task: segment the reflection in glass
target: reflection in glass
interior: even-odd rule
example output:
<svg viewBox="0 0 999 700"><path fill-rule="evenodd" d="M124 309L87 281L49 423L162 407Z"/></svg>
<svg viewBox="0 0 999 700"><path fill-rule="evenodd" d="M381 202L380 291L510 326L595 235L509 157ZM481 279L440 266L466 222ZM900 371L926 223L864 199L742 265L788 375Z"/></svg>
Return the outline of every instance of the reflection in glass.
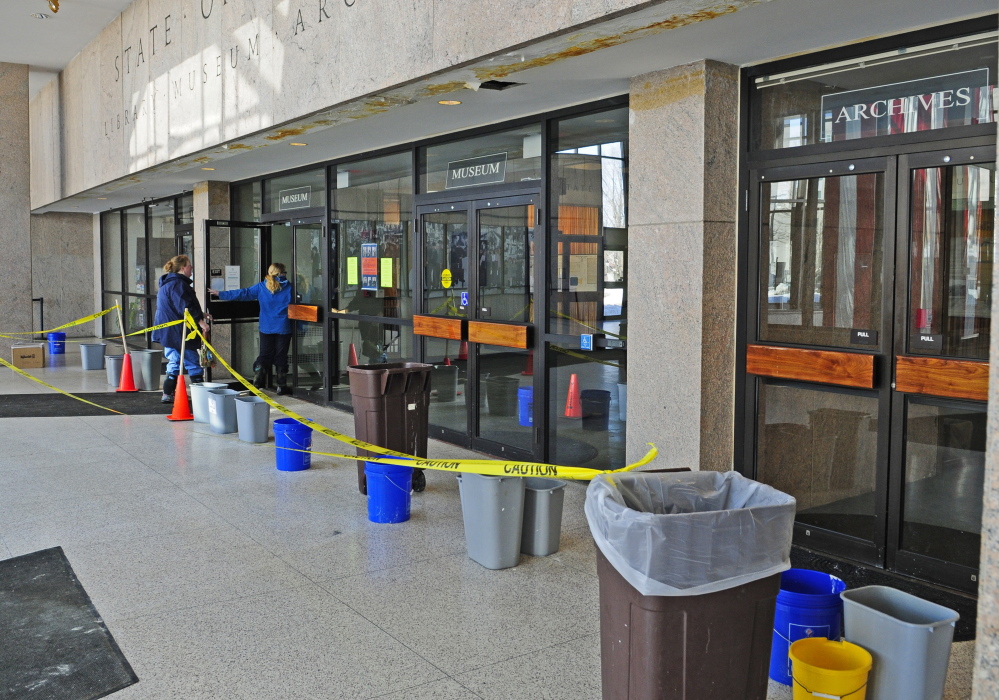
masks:
<svg viewBox="0 0 999 700"><path fill-rule="evenodd" d="M351 407L348 368L351 347L357 356L357 364L372 364L388 362L404 362L415 361L414 337L411 326L357 320L346 318L337 318L334 342L336 357L330 361L336 364L339 383L332 386L332 401L347 407Z"/></svg>
<svg viewBox="0 0 999 700"><path fill-rule="evenodd" d="M870 541L875 536L875 515L878 511L875 494L878 401L876 397L838 391L823 390L773 383L760 379L759 384L759 408L757 446L757 479L795 497L797 501L797 521Z"/></svg>
<svg viewBox="0 0 999 700"><path fill-rule="evenodd" d="M103 285L106 290L117 291L122 290L122 270L121 253L122 249L121 222L121 216L119 211L101 213L102 241L102 261Z"/></svg>
<svg viewBox="0 0 999 700"><path fill-rule="evenodd" d="M995 163L977 165L962 165L914 170L912 177L910 332L910 352L936 354L985 360L989 357L992 288Z"/></svg>
<svg viewBox="0 0 999 700"><path fill-rule="evenodd" d="M120 337L121 333L121 328L119 322L119 315L115 310L101 317L103 337L108 338ZM121 295L115 294L103 294L103 308L106 309L122 304L122 299ZM118 350L114 350L113 345L105 349L108 354L120 353L120 345Z"/></svg>
<svg viewBox="0 0 999 700"><path fill-rule="evenodd" d="M526 376L522 374L527 362L528 350L477 344L475 348L478 354L479 368L478 399L478 436L497 443L529 452L533 450L533 376ZM525 403L524 416L520 416L521 402Z"/></svg>
<svg viewBox="0 0 999 700"><path fill-rule="evenodd" d="M149 206L150 238L149 263L153 270L151 277L153 282L152 287L147 293L155 293L158 289L158 269L162 268L163 264L177 254L177 249L175 227L175 210L174 199L154 203Z"/></svg>
<svg viewBox="0 0 999 700"><path fill-rule="evenodd" d="M339 249L334 251L338 264L338 293L336 305L352 314L406 318L412 317L413 261L411 248L412 234L412 158L409 152L364 161L341 164L336 167L333 216L339 221ZM373 257L374 275L365 280L361 272L364 257ZM365 252L374 252L375 256L364 256Z"/></svg>
<svg viewBox="0 0 999 700"><path fill-rule="evenodd" d="M148 297L142 297L126 296L127 305L124 311L124 320L126 328L126 332L129 333L146 328L153 324L148 322L147 309ZM130 343L135 342L142 343L146 342L143 337L129 339Z"/></svg>
<svg viewBox="0 0 999 700"><path fill-rule="evenodd" d="M880 173L762 183L760 263L760 340L845 347L850 345L852 329L876 331L880 328L882 299L883 179Z"/></svg>
<svg viewBox="0 0 999 700"><path fill-rule="evenodd" d="M139 294L146 294L148 281L145 215L145 206L130 209L125 212L126 236L126 265L127 291ZM159 267L170 257L153 264Z"/></svg>
<svg viewBox="0 0 999 700"><path fill-rule="evenodd" d="M463 435L468 433L466 408L468 359L458 359L460 341L427 337L423 339L425 362L435 367L431 372L431 396L429 408L429 424L451 430Z"/></svg>
<svg viewBox="0 0 999 700"><path fill-rule="evenodd" d="M456 316L467 316L467 311L460 306L460 291L468 291L468 217L466 211L425 214L422 219L424 242L424 311L428 314ZM444 270L450 271L450 286L446 286L441 276Z"/></svg>
<svg viewBox="0 0 999 700"><path fill-rule="evenodd" d="M231 218L236 221L247 222L256 222L260 220L262 209L261 181L256 181L232 186L230 190L231 204Z"/></svg>
<svg viewBox="0 0 999 700"><path fill-rule="evenodd" d="M177 225L189 225L193 224L193 195L191 194L180 196L179 201L179 206L177 214Z"/></svg>
<svg viewBox="0 0 999 700"><path fill-rule="evenodd" d="M900 546L905 550L974 568L978 568L981 533L981 520L985 465L986 409L984 405L968 404L962 406L951 403L942 406L909 398L907 402L903 520Z"/></svg>
<svg viewBox="0 0 999 700"><path fill-rule="evenodd" d="M294 227L294 272L293 289L297 303L309 305L322 305L323 289L321 254L322 246L322 224L307 224ZM317 392L324 386L323 355L324 350L323 335L323 324L304 321L293 321L295 339L292 371L295 376L295 386Z"/></svg>
<svg viewBox="0 0 999 700"><path fill-rule="evenodd" d="M479 210L479 266L478 275L480 316L491 320L528 322L533 321L533 300L534 226L535 215L533 204Z"/></svg>

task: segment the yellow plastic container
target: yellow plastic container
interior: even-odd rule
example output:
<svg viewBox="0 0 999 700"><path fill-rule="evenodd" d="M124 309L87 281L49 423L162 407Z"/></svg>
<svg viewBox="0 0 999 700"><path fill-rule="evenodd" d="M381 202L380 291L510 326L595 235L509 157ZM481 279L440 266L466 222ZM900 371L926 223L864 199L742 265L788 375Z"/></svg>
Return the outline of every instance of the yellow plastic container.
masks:
<svg viewBox="0 0 999 700"><path fill-rule="evenodd" d="M792 664L793 688L793 700L813 700L817 698L832 700L865 700L868 677L873 662L871 654L861 647L846 641L834 641L824 638L803 638L790 645L789 654Z"/></svg>

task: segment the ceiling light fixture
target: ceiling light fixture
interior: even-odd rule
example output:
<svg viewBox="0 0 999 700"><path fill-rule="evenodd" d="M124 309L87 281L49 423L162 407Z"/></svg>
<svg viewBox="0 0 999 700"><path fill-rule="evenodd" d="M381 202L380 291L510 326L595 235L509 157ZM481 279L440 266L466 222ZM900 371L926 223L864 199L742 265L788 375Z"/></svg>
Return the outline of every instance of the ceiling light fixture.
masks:
<svg viewBox="0 0 999 700"><path fill-rule="evenodd" d="M60 0L48 0L49 7L53 13L57 13L59 10Z"/></svg>
<svg viewBox="0 0 999 700"><path fill-rule="evenodd" d="M50 15L42 13L32 13L30 16L34 18L42 20L49 19Z"/></svg>
<svg viewBox="0 0 999 700"><path fill-rule="evenodd" d="M98 200L106 200L109 198L105 197L97 197Z"/></svg>
<svg viewBox="0 0 999 700"><path fill-rule="evenodd" d="M438 104L446 106L454 106L462 104L460 100L439 100Z"/></svg>
<svg viewBox="0 0 999 700"><path fill-rule="evenodd" d="M215 169L216 168L208 167L202 167L201 169L205 171L214 171Z"/></svg>
<svg viewBox="0 0 999 700"><path fill-rule="evenodd" d="M307 144L302 142L291 142L290 145L293 146L300 147L307 146Z"/></svg>

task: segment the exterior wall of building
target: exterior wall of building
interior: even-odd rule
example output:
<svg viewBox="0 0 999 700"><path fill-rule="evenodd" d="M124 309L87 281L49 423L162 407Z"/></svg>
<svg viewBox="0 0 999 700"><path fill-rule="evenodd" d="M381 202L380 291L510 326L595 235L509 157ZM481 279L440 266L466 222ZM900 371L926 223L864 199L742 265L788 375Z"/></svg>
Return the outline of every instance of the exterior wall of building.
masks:
<svg viewBox="0 0 999 700"><path fill-rule="evenodd" d="M46 327L54 327L93 313L93 301L89 293L95 286L92 234L92 216L88 214L49 213L31 216L31 289L33 298L44 298L44 317ZM69 337L90 336L94 330L87 324L66 330Z"/></svg>
<svg viewBox="0 0 999 700"><path fill-rule="evenodd" d="M628 462L640 458L651 439L660 449L661 466L719 470L731 470L733 453L735 361L736 244L739 73L736 67L712 61L703 61L633 78L631 88L631 147L629 213L629 318L629 385L641 389L630 393L628 411Z"/></svg>

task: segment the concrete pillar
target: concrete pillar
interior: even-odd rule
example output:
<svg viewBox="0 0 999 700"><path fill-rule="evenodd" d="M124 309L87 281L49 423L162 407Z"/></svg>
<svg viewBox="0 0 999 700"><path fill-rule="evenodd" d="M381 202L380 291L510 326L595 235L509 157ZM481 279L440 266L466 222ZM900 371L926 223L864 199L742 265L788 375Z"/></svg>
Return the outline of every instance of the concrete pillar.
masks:
<svg viewBox="0 0 999 700"><path fill-rule="evenodd" d="M32 327L32 285L31 254L29 101L28 66L18 64L0 63L0 223L0 247L6 259L3 302L0 306L0 332L42 330ZM0 347L6 360L10 360L9 348L12 341L0 337Z"/></svg>
<svg viewBox="0 0 999 700"><path fill-rule="evenodd" d="M31 242L32 296L44 298L45 326L51 328L93 313L94 309L86 290L95 289L93 237L93 216L88 214L48 213L30 216ZM90 336L93 332L93 324L83 324L66 330L68 337Z"/></svg>
<svg viewBox="0 0 999 700"><path fill-rule="evenodd" d="M629 226L628 451L629 462L646 452L645 442L655 442L660 449L659 467L723 470L732 469L735 404L735 329L737 249L739 72L737 67L712 61L702 61L632 78L630 99Z"/></svg>
<svg viewBox="0 0 999 700"><path fill-rule="evenodd" d="M228 230L216 232L209 241L205 226L205 220L229 220L230 213L229 182L205 181L195 184L193 192L194 241L194 264L195 288L203 308L207 310L207 295L206 290L211 277L208 262L210 256L212 265L219 267L229 263L230 245ZM212 344L228 362L232 357L231 326L221 325L213 328ZM228 376L220 365L213 370L213 380Z"/></svg>

